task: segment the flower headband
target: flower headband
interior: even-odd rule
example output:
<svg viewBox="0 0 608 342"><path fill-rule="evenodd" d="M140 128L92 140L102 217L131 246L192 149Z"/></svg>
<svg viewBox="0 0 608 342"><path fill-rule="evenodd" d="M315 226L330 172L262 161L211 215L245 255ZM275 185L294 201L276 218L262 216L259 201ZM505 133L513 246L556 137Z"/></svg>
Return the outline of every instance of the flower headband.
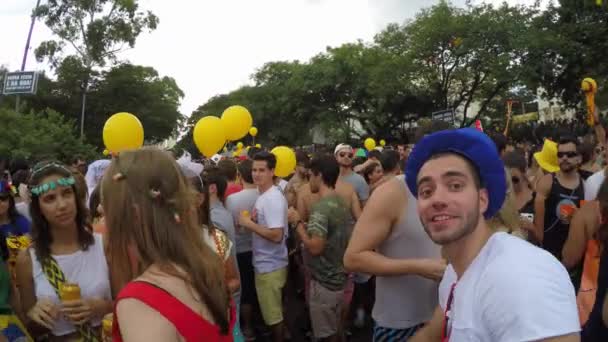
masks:
<svg viewBox="0 0 608 342"><path fill-rule="evenodd" d="M66 187L71 186L75 184L75 180L73 176L69 176L71 177L66 177L55 180L57 181L52 181L35 186L30 189L31 193L36 196L39 196L47 192L55 189L59 186Z"/></svg>

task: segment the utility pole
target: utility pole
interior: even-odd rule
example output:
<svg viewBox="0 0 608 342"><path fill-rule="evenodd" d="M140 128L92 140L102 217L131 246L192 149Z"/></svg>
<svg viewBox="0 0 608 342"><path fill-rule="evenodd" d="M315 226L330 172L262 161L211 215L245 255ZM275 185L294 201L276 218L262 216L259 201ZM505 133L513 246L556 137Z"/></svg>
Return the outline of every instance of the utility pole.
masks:
<svg viewBox="0 0 608 342"><path fill-rule="evenodd" d="M32 34L36 19L35 13L36 13L39 7L41 0L37 0L37 2L33 13L32 13L30 26L29 31L27 38L22 61L21 69L22 73L25 69L26 63L31 41ZM18 94L16 98L15 111L19 113L20 101L20 97Z"/></svg>

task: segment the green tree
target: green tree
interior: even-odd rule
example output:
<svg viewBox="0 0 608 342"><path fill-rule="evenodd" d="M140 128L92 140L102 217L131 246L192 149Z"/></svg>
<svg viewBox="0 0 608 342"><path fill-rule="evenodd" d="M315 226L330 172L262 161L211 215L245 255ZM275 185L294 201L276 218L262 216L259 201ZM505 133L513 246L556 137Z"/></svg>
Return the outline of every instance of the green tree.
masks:
<svg viewBox="0 0 608 342"><path fill-rule="evenodd" d="M474 102L480 102L479 114L484 113L491 101L500 94L519 85L521 77L526 71L526 64L528 60L526 40L532 35L532 20L537 10L535 7L512 7L505 4L496 8L488 4L469 6L464 9L455 7L442 0L438 5L422 10L413 21L402 26L390 26L376 37L376 43L382 48L409 59L412 63L408 77L420 88L429 90L429 98L434 99L433 110L456 109L463 113L462 127L468 125L478 117L469 118L469 110Z"/></svg>
<svg viewBox="0 0 608 342"><path fill-rule="evenodd" d="M35 51L38 60L48 60L53 68L60 68L65 66L66 53L72 59L68 61L72 67L76 65L79 69L77 81L78 89L77 93L81 96L84 105L89 87L94 81L95 72L96 68L106 66L107 62L116 63L118 53L128 47L133 48L137 37L145 30L154 30L158 24L158 18L150 12L144 12L139 10L138 0L49 0L46 4L40 5L34 14L43 21L56 37L41 43ZM83 129L84 122L81 122L81 133Z"/></svg>
<svg viewBox="0 0 608 342"><path fill-rule="evenodd" d="M597 6L594 0L577 1L573 0L559 0L557 4L552 2L542 14L535 18L534 24L536 32L543 32L542 38L532 37L529 52L534 57L533 70L526 75L532 85L540 87L545 91L544 96L550 99L557 98L567 107L573 108L582 105L584 98L579 87L583 78L594 77L600 86L599 103L608 104L608 89L602 86L608 79L608 66L605 62L605 52L608 48L608 5L605 1L603 6Z"/></svg>
<svg viewBox="0 0 608 342"><path fill-rule="evenodd" d="M90 141L99 146L101 142L101 133L105 122L112 114L124 111L134 113L140 120L144 128L147 143L158 143L177 134L179 128L185 119L179 111L179 105L184 94L172 77L160 76L154 68L135 65L125 63L117 66L101 74L99 80L93 87L91 93L91 108L89 112L93 114L86 127Z"/></svg>
<svg viewBox="0 0 608 342"><path fill-rule="evenodd" d="M34 161L49 159L67 160L75 155L82 155L91 159L99 155L95 151L94 147L83 142L74 134L74 121L66 120L62 114L49 110L38 113L33 112L25 114L9 109L0 108L0 129L3 133L0 143L0 155L12 158L23 158Z"/></svg>
<svg viewBox="0 0 608 342"><path fill-rule="evenodd" d="M99 147L103 147L102 136L103 125L111 114L126 111L137 115L145 129L146 143L157 143L172 136L177 135L178 130L184 119L179 110L179 104L184 95L173 78L162 76L153 68L123 63L99 74L89 91L88 111L90 117L85 128L87 141ZM65 115L67 119L78 123L80 108L80 101L77 90L80 75L83 70L78 60L68 56L63 61L57 71L58 75L56 80L49 79L45 74L39 74L38 91L36 95L23 95L21 107L25 113L31 111L38 112L50 108ZM14 100L7 101L7 108L14 108Z"/></svg>
<svg viewBox="0 0 608 342"><path fill-rule="evenodd" d="M189 118L186 126L187 132L179 141L177 148L196 152L192 139L192 129L199 119L209 115L220 116L227 107L234 105L241 105L246 107L252 114L255 126L260 130L256 142L266 146L278 144L300 144L309 142L311 137L310 131L315 124L313 115L314 103L310 101L310 93L305 86L302 79L306 74L306 66L298 62L273 62L263 65L252 77L254 86L245 86L229 93L213 97L194 111ZM241 139L245 144L252 144L252 138L248 136Z"/></svg>
<svg viewBox="0 0 608 342"><path fill-rule="evenodd" d="M342 136L333 138L342 140L354 138L360 140L368 135L379 138L397 136L404 137L403 122L413 120L419 115L430 109L432 102L424 93L419 91L414 83L407 77L412 64L409 59L377 46L359 43L345 44L336 48L329 48L326 53L318 55L311 60L309 68L319 75L309 83L308 89L319 92L317 115L318 122L342 132Z"/></svg>

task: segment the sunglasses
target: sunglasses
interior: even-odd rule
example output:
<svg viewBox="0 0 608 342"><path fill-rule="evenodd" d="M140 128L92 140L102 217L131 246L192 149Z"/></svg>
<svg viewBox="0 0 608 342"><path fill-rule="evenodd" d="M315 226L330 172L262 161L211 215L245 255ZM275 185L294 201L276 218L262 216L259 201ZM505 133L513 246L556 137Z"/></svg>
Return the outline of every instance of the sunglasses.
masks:
<svg viewBox="0 0 608 342"><path fill-rule="evenodd" d="M520 178L518 177L512 177L511 179L513 184L519 184L520 180Z"/></svg>
<svg viewBox="0 0 608 342"><path fill-rule="evenodd" d="M579 153L571 151L569 152L559 152L557 153L557 157L560 159L564 157L571 158L573 158L579 155L577 154Z"/></svg>
<svg viewBox="0 0 608 342"><path fill-rule="evenodd" d="M352 159L353 158L353 154L351 153L339 153L339 156L342 158L347 157Z"/></svg>

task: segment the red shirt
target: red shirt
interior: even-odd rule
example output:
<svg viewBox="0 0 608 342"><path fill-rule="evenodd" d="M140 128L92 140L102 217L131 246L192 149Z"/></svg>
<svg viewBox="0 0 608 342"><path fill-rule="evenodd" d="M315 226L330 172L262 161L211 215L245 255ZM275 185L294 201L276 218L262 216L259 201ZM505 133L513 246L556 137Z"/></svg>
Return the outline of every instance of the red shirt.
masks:
<svg viewBox="0 0 608 342"><path fill-rule="evenodd" d="M229 196L232 194L239 192L243 190L243 187L240 185L232 183L229 183L226 190L224 200Z"/></svg>

